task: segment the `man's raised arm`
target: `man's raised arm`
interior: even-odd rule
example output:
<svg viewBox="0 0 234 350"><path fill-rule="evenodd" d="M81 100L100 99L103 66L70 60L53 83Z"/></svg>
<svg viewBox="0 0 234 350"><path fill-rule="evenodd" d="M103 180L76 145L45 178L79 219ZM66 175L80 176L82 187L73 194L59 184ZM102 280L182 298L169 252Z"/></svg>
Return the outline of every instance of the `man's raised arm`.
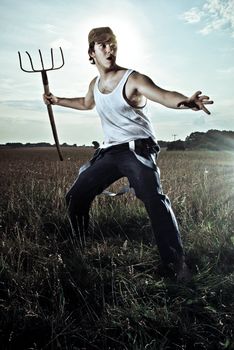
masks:
<svg viewBox="0 0 234 350"><path fill-rule="evenodd" d="M96 78L94 78L91 82L87 93L85 97L78 97L72 98L58 97L52 94L48 95L43 94L43 98L46 105L50 104L70 108L81 110L88 110L93 109L95 105L93 93L93 89Z"/></svg>
<svg viewBox="0 0 234 350"><path fill-rule="evenodd" d="M147 98L155 102L157 102L169 108L179 109L184 108L189 108L196 111L198 110L202 110L209 115L210 113L205 106L207 104L213 104L213 101L210 101L208 96L202 95L200 91L195 92L190 98L178 92L174 91L170 91L163 89L159 87L148 77L144 75L138 73L135 77L135 85L138 92Z"/></svg>

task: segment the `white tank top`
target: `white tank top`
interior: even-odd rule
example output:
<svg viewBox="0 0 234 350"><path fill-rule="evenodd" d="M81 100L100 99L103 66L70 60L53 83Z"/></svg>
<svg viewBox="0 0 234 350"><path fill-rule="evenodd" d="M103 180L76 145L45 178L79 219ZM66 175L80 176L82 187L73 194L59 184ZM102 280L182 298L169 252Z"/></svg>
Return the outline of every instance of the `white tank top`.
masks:
<svg viewBox="0 0 234 350"><path fill-rule="evenodd" d="M138 108L131 107L124 97L124 88L129 76L134 70L126 70L124 75L116 87L111 93L105 94L101 93L98 86L100 77L97 77L94 87L94 98L97 111L100 117L104 134L104 144L101 146L104 148L139 139L151 137L156 142L155 134L153 128L146 106Z"/></svg>

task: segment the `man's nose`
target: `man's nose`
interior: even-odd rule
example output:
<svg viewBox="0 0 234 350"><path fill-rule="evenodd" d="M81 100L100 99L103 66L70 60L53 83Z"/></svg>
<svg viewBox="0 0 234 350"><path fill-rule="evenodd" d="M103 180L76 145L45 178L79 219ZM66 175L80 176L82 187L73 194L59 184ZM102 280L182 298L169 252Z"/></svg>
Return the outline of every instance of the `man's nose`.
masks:
<svg viewBox="0 0 234 350"><path fill-rule="evenodd" d="M106 44L106 51L109 53L113 51L113 46L109 44Z"/></svg>

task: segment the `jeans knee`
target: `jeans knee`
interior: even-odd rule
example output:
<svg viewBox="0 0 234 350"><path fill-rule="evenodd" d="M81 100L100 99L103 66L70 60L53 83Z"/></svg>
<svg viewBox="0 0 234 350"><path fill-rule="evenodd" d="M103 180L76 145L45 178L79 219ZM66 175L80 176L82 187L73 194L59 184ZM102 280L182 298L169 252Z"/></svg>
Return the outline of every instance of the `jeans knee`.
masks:
<svg viewBox="0 0 234 350"><path fill-rule="evenodd" d="M78 189L71 188L67 193L65 197L67 207L69 210L69 212L84 213L85 213L88 211L93 199L89 196L88 196L86 192L82 191L82 189L78 190Z"/></svg>
<svg viewBox="0 0 234 350"><path fill-rule="evenodd" d="M77 206L75 207L77 207L82 200L82 196L80 195L79 191L75 191L72 189L70 189L67 193L65 197L67 207L70 208Z"/></svg>
<svg viewBox="0 0 234 350"><path fill-rule="evenodd" d="M155 193L151 192L153 193L142 193L138 196L137 197L145 203L153 203L157 204L164 203L170 204L170 201L168 197L162 193L156 192L158 193Z"/></svg>

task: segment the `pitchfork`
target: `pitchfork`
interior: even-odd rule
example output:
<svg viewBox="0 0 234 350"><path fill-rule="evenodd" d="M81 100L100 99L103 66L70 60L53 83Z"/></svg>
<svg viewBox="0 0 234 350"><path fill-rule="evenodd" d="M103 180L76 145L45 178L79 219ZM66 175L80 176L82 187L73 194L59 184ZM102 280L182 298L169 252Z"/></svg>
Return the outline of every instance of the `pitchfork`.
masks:
<svg viewBox="0 0 234 350"><path fill-rule="evenodd" d="M64 58L62 50L60 46L60 50L62 62L60 66L56 67L54 67L54 59L53 50L51 47L51 60L52 64L51 68L46 69L44 68L44 64L40 48L39 52L42 68L43 69L34 69L33 63L30 55L26 50L26 54L28 55L31 66L31 70L24 69L22 65L21 55L19 51L18 52L20 64L20 68L25 72L31 73L40 72L41 72L44 89L44 93L47 95L50 95L49 83L48 82L47 74L46 72L48 71L60 69L64 64ZM54 138L59 157L62 162L63 159L60 148L57 132L53 114L52 106L50 103L47 107L48 112L51 125Z"/></svg>

